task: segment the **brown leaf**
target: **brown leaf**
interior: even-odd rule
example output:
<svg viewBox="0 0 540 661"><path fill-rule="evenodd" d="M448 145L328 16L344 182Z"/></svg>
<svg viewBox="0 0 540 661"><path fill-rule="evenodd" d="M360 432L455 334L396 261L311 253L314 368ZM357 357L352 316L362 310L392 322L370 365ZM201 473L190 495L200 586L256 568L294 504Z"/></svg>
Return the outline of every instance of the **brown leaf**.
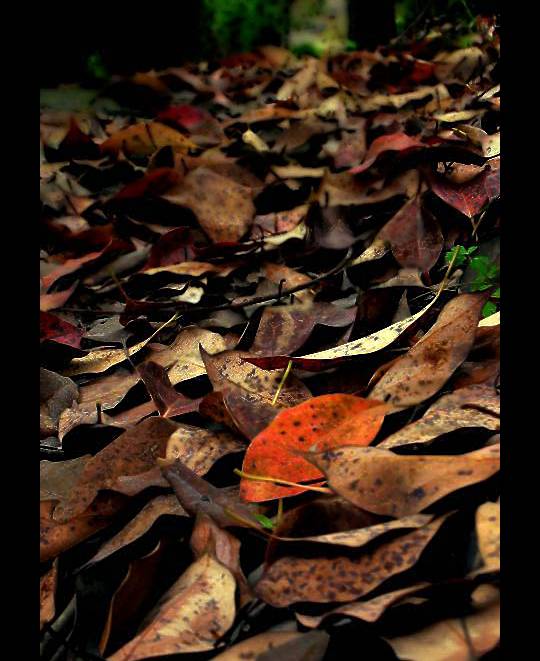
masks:
<svg viewBox="0 0 540 661"><path fill-rule="evenodd" d="M116 154L121 150L127 155L142 156L149 155L162 147L169 146L175 150L184 153L197 146L181 133L159 122L150 122L135 124L116 132L107 140L101 144L101 149L104 154Z"/></svg>
<svg viewBox="0 0 540 661"><path fill-rule="evenodd" d="M313 456L312 461L325 473L330 488L354 504L368 511L387 516L402 517L418 513L442 497L459 489L482 481L497 473L500 467L500 449L497 444L473 452L461 455L430 455L414 456L400 455L375 447L346 447Z"/></svg>
<svg viewBox="0 0 540 661"><path fill-rule="evenodd" d="M78 386L70 379L40 367L40 432L42 437L54 435L58 432L59 420L63 411L70 408L79 396Z"/></svg>
<svg viewBox="0 0 540 661"><path fill-rule="evenodd" d="M57 565L55 562L49 571L47 571L40 579L40 631L46 623L53 619L55 612L55 595L57 580Z"/></svg>
<svg viewBox="0 0 540 661"><path fill-rule="evenodd" d="M257 657L257 661L274 661L277 657L282 661L321 661L325 655L330 639L329 633L323 631L312 631L285 642L273 649L270 649L261 653Z"/></svg>
<svg viewBox="0 0 540 661"><path fill-rule="evenodd" d="M482 572L489 571L495 571L500 569L500 506L499 502L490 502L488 501L480 506L477 510L476 515L476 533L478 546L483 563Z"/></svg>
<svg viewBox="0 0 540 661"><path fill-rule="evenodd" d="M189 207L195 214L202 228L212 241L216 242L237 241L247 232L255 215L255 208L251 199L251 189L244 186L205 167L199 167L188 174L179 186L164 196L170 202Z"/></svg>
<svg viewBox="0 0 540 661"><path fill-rule="evenodd" d="M432 215L422 208L420 200L416 197L405 205L388 221L377 235L373 241L384 241L390 243L393 255L402 267L413 267L425 272L429 271L437 261L443 247L443 236L438 223Z"/></svg>
<svg viewBox="0 0 540 661"><path fill-rule="evenodd" d="M198 475L205 475L217 460L227 454L243 451L246 446L229 433L220 431L212 431L184 424L178 423L175 430L170 437L167 444L165 454L166 459L174 460L178 459L187 467Z"/></svg>
<svg viewBox="0 0 540 661"><path fill-rule="evenodd" d="M468 387L459 389L450 394L443 396L428 409L422 418L406 426L385 439L377 447L383 449L389 449L413 443L426 443L442 435L458 429L479 427L497 431L500 427L499 415L500 409L500 398L492 387L481 385L473 385Z"/></svg>
<svg viewBox="0 0 540 661"><path fill-rule="evenodd" d="M140 538L147 532L161 516L169 515L172 516L187 516L187 514L178 501L174 494L157 496L144 506L142 510L135 515L120 532L104 543L99 550L86 564L94 564L101 561Z"/></svg>
<svg viewBox="0 0 540 661"><path fill-rule="evenodd" d="M172 417L195 411L199 408L200 399L193 400L175 391L165 369L157 363L150 360L147 360L137 368L139 374L155 404L161 416L166 417Z"/></svg>
<svg viewBox="0 0 540 661"><path fill-rule="evenodd" d="M229 629L233 622L235 614L235 604L234 599L235 581L231 572L211 556L207 554L195 561L162 598L157 606L150 622L137 636L110 657L110 661L136 661L140 659L168 654L191 653L213 649L217 640Z"/></svg>
<svg viewBox="0 0 540 661"><path fill-rule="evenodd" d="M318 627L323 620L328 617L334 615L341 615L356 618L368 622L376 622L389 606L397 603L406 596L413 594L429 586L429 583L420 583L405 588L380 595L380 596L362 601L355 601L338 607L319 616L311 616L297 613L296 617L301 624L308 627Z"/></svg>
<svg viewBox="0 0 540 661"><path fill-rule="evenodd" d="M389 578L410 568L417 562L424 549L439 529L448 515L445 515L417 530L382 544L372 551L355 557L346 556L309 558L286 556L279 559L267 568L255 589L258 596L266 602L276 607L284 607L300 601L323 603L355 599L369 593Z"/></svg>
<svg viewBox="0 0 540 661"><path fill-rule="evenodd" d="M62 307L73 294L79 283L76 281L70 288L57 292L40 295L40 311L48 311L53 309Z"/></svg>
<svg viewBox="0 0 540 661"><path fill-rule="evenodd" d="M269 631L249 638L231 647L214 658L214 661L249 661L258 659L260 654L267 651L274 652L282 644L305 635L301 633L289 631Z"/></svg>
<svg viewBox="0 0 540 661"><path fill-rule="evenodd" d="M62 523L67 521L81 513L90 505L100 490L113 489L119 477L141 474L155 467L157 457L164 457L169 438L178 426L167 419L151 417L145 420L135 427L126 431L88 461L77 483L73 488L67 501L56 508L54 515L55 520Z"/></svg>
<svg viewBox="0 0 540 661"><path fill-rule="evenodd" d="M50 461L44 460L40 461L40 501L48 500L61 502L69 498L72 489L77 483L91 455L87 454L70 460L60 461Z"/></svg>
<svg viewBox="0 0 540 661"><path fill-rule="evenodd" d="M445 202L456 209L469 218L476 216L488 202L499 196L500 192L500 169L493 170L487 169L469 182L460 185L451 183L439 177L431 180L431 190Z"/></svg>
<svg viewBox="0 0 540 661"><path fill-rule="evenodd" d="M115 514L120 511L125 503L125 497L118 494L105 494L98 497L85 512L66 522L57 522L52 517L58 501L41 501L40 506L40 563L53 558L91 536L111 523Z"/></svg>
<svg viewBox="0 0 540 661"><path fill-rule="evenodd" d="M266 307L263 312L251 351L265 355L275 354L279 355L295 353L308 339L317 324L335 328L349 326L354 322L357 312L356 308L343 309L328 303L297 303L293 305Z"/></svg>
<svg viewBox="0 0 540 661"><path fill-rule="evenodd" d="M482 585L472 594L482 598L481 607L473 614L461 619L448 619L431 625L411 635L387 639L398 658L404 661L468 661L472 658L479 658L495 647L499 643L500 633L500 605L498 589L492 586Z"/></svg>
<svg viewBox="0 0 540 661"><path fill-rule="evenodd" d="M370 392L370 397L387 403L397 410L418 404L436 393L446 382L467 356L473 344L478 323L485 300L485 294L461 294L446 304L432 328L398 361L397 360Z"/></svg>
<svg viewBox="0 0 540 661"><path fill-rule="evenodd" d="M240 592L240 608L254 598L240 565L240 541L229 532L221 529L208 515L201 513L197 517L190 541L191 548L196 558L200 557L207 553L213 556L216 560L229 569L235 578Z"/></svg>
<svg viewBox="0 0 540 661"><path fill-rule="evenodd" d="M259 527L258 520L252 515L253 510L240 501L236 488L234 494L230 489L224 488L220 489L215 487L188 468L180 461L176 460L171 464L166 462L162 467L163 474L172 487L181 505L192 515L202 512L208 515L220 526L228 526Z"/></svg>

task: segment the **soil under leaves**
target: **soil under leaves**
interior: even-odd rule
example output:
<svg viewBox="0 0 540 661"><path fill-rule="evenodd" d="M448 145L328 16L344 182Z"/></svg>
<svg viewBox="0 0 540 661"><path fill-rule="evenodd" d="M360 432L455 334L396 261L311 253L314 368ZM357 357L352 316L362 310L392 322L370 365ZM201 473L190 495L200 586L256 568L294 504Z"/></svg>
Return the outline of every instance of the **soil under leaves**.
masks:
<svg viewBox="0 0 540 661"><path fill-rule="evenodd" d="M93 107L83 111L42 109L41 122L41 557L42 659L106 658L117 661L153 658L330 660L351 658L456 661L495 655L499 637L499 322L498 311L499 147L498 36L483 22L475 44L459 49L438 33L407 47L348 53L321 60L270 47L216 64L192 64L115 80Z"/></svg>

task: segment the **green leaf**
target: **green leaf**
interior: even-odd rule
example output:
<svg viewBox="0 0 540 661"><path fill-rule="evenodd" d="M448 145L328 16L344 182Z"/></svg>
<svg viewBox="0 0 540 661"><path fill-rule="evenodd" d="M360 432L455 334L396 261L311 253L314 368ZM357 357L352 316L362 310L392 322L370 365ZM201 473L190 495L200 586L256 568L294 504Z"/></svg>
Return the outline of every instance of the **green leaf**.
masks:
<svg viewBox="0 0 540 661"><path fill-rule="evenodd" d="M261 524L265 529L273 530L274 526L274 525L273 521L264 515L262 514L254 514L255 517Z"/></svg>
<svg viewBox="0 0 540 661"><path fill-rule="evenodd" d="M458 266L463 265L465 261L468 254L466 249L462 245L457 245L445 254L445 260L447 264L450 264L454 258L457 252L457 256L455 257L454 266Z"/></svg>
<svg viewBox="0 0 540 661"><path fill-rule="evenodd" d="M497 307L495 303L489 302L487 302L484 306L482 310L482 314L483 318L487 317L493 314L497 311Z"/></svg>
<svg viewBox="0 0 540 661"><path fill-rule="evenodd" d="M491 294L491 298L500 299L500 288L498 288Z"/></svg>

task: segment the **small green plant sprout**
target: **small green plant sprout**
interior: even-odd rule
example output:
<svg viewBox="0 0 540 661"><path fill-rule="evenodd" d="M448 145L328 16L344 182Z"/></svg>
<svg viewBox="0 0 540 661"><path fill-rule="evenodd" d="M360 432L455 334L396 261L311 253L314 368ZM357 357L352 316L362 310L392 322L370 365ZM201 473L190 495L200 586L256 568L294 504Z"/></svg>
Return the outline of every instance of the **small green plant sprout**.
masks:
<svg viewBox="0 0 540 661"><path fill-rule="evenodd" d="M254 516L259 522L262 526L264 528L272 531L274 528L274 523L273 521L263 514L255 514Z"/></svg>
<svg viewBox="0 0 540 661"><path fill-rule="evenodd" d="M472 256L477 249L477 245L467 248L461 245L457 245L445 254L445 260L447 264L453 263L454 266L464 266L472 270L474 277L470 283L470 292L484 291L491 288L496 287L490 296L491 300L486 303L482 311L483 318L497 312L497 303L500 299L500 287L497 287L500 275L500 269L498 265L488 257L478 255Z"/></svg>

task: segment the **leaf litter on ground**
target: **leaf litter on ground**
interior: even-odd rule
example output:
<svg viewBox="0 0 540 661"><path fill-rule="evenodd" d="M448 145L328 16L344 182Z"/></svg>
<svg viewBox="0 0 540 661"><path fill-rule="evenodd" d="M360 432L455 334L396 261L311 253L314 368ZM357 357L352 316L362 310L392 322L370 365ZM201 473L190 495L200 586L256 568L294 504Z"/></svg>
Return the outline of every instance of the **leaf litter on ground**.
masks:
<svg viewBox="0 0 540 661"><path fill-rule="evenodd" d="M191 63L122 79L134 107L117 106L113 116L103 106L73 111L41 109L40 389L40 621L44 634L58 623L76 649L117 661L200 653L214 659L275 658L333 659L337 649L384 649L398 659L451 661L481 656L499 646L499 369L500 301L498 253L500 140L497 32L482 25L468 48L450 47L452 28L433 30L420 42L403 41L373 51L359 50L320 59L265 47L231 62ZM90 619L82 579L91 576L107 617ZM448 589L453 589L454 612L443 606ZM66 605L76 596L76 625Z"/></svg>

